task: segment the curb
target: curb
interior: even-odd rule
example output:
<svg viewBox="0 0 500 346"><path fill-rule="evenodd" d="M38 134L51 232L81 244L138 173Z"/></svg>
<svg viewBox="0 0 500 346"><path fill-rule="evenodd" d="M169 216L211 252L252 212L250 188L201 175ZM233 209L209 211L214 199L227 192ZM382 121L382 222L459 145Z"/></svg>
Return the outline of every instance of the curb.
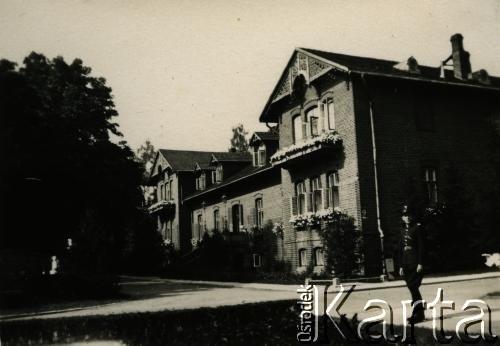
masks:
<svg viewBox="0 0 500 346"><path fill-rule="evenodd" d="M254 283L226 282L191 280L165 279L161 281L164 282L211 285L218 286L244 288L279 291L291 291L295 292L298 287L304 283L290 284L276 284ZM425 278L423 280L422 285L428 285L444 283L457 282L486 279L500 278L500 272L488 272L486 273L448 276ZM341 284L346 285L356 285L356 291L362 291L390 288L395 288L406 287L406 284L404 280L399 280L395 281L375 283L352 282Z"/></svg>

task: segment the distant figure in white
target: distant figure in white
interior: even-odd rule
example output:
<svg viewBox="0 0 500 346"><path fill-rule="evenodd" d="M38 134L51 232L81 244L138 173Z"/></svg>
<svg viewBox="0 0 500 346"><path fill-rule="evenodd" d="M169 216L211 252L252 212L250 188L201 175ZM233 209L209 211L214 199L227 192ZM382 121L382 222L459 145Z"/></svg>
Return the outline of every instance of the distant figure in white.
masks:
<svg viewBox="0 0 500 346"><path fill-rule="evenodd" d="M486 263L485 261L486 266L500 268L500 255L499 253L496 253L492 254L482 254L482 256L486 258Z"/></svg>
<svg viewBox="0 0 500 346"><path fill-rule="evenodd" d="M59 265L59 261L56 256L52 256L51 259L51 268L49 272L49 275L53 275L57 274L57 272Z"/></svg>

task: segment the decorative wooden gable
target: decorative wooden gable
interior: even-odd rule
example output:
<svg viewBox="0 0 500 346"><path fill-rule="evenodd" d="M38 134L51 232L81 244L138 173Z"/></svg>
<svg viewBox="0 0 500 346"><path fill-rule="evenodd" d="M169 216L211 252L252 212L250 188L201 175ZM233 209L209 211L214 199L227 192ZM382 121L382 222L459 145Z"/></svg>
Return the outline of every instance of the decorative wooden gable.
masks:
<svg viewBox="0 0 500 346"><path fill-rule="evenodd" d="M153 167L152 168L152 176L155 176L163 172L168 168L170 168L171 171L171 169L170 165L164 156L160 153L158 153L156 160Z"/></svg>
<svg viewBox="0 0 500 346"><path fill-rule="evenodd" d="M299 74L303 75L308 83L313 80L324 74L332 69L332 66L327 63L310 56L301 51L296 51L282 77L276 92L272 100L274 102L288 95L292 92L292 87L295 79Z"/></svg>

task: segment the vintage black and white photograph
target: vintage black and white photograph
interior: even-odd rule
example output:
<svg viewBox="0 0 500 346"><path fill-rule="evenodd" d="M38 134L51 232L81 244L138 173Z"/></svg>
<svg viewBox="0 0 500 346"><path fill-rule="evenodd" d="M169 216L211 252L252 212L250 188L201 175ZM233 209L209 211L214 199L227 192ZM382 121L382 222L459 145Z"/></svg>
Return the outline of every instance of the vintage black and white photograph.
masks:
<svg viewBox="0 0 500 346"><path fill-rule="evenodd" d="M419 1L179 0L0 0L0 345L206 345L497 344L500 333L500 0Z"/></svg>

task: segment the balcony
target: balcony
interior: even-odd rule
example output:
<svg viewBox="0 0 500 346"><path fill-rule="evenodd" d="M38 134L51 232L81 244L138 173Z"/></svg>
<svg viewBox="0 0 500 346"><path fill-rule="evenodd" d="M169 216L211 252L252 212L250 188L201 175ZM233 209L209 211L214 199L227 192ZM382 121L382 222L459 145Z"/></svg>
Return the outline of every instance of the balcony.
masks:
<svg viewBox="0 0 500 346"><path fill-rule="evenodd" d="M279 150L275 154L271 156L270 161L273 166L282 166L285 168L289 167L295 164L301 163L304 159L317 158L325 154L333 152L341 152L343 145L340 135L335 131L330 131L309 139L301 143L294 144Z"/></svg>
<svg viewBox="0 0 500 346"><path fill-rule="evenodd" d="M295 214L290 218L290 222L296 230L304 230L319 227L321 223L329 224L337 222L341 218L346 216L339 207L329 208L324 209L314 212L307 212L303 214Z"/></svg>
<svg viewBox="0 0 500 346"><path fill-rule="evenodd" d="M175 202L172 200L162 200L160 201L155 203L148 207L147 211L151 214L161 213L162 212L173 213L175 209Z"/></svg>

